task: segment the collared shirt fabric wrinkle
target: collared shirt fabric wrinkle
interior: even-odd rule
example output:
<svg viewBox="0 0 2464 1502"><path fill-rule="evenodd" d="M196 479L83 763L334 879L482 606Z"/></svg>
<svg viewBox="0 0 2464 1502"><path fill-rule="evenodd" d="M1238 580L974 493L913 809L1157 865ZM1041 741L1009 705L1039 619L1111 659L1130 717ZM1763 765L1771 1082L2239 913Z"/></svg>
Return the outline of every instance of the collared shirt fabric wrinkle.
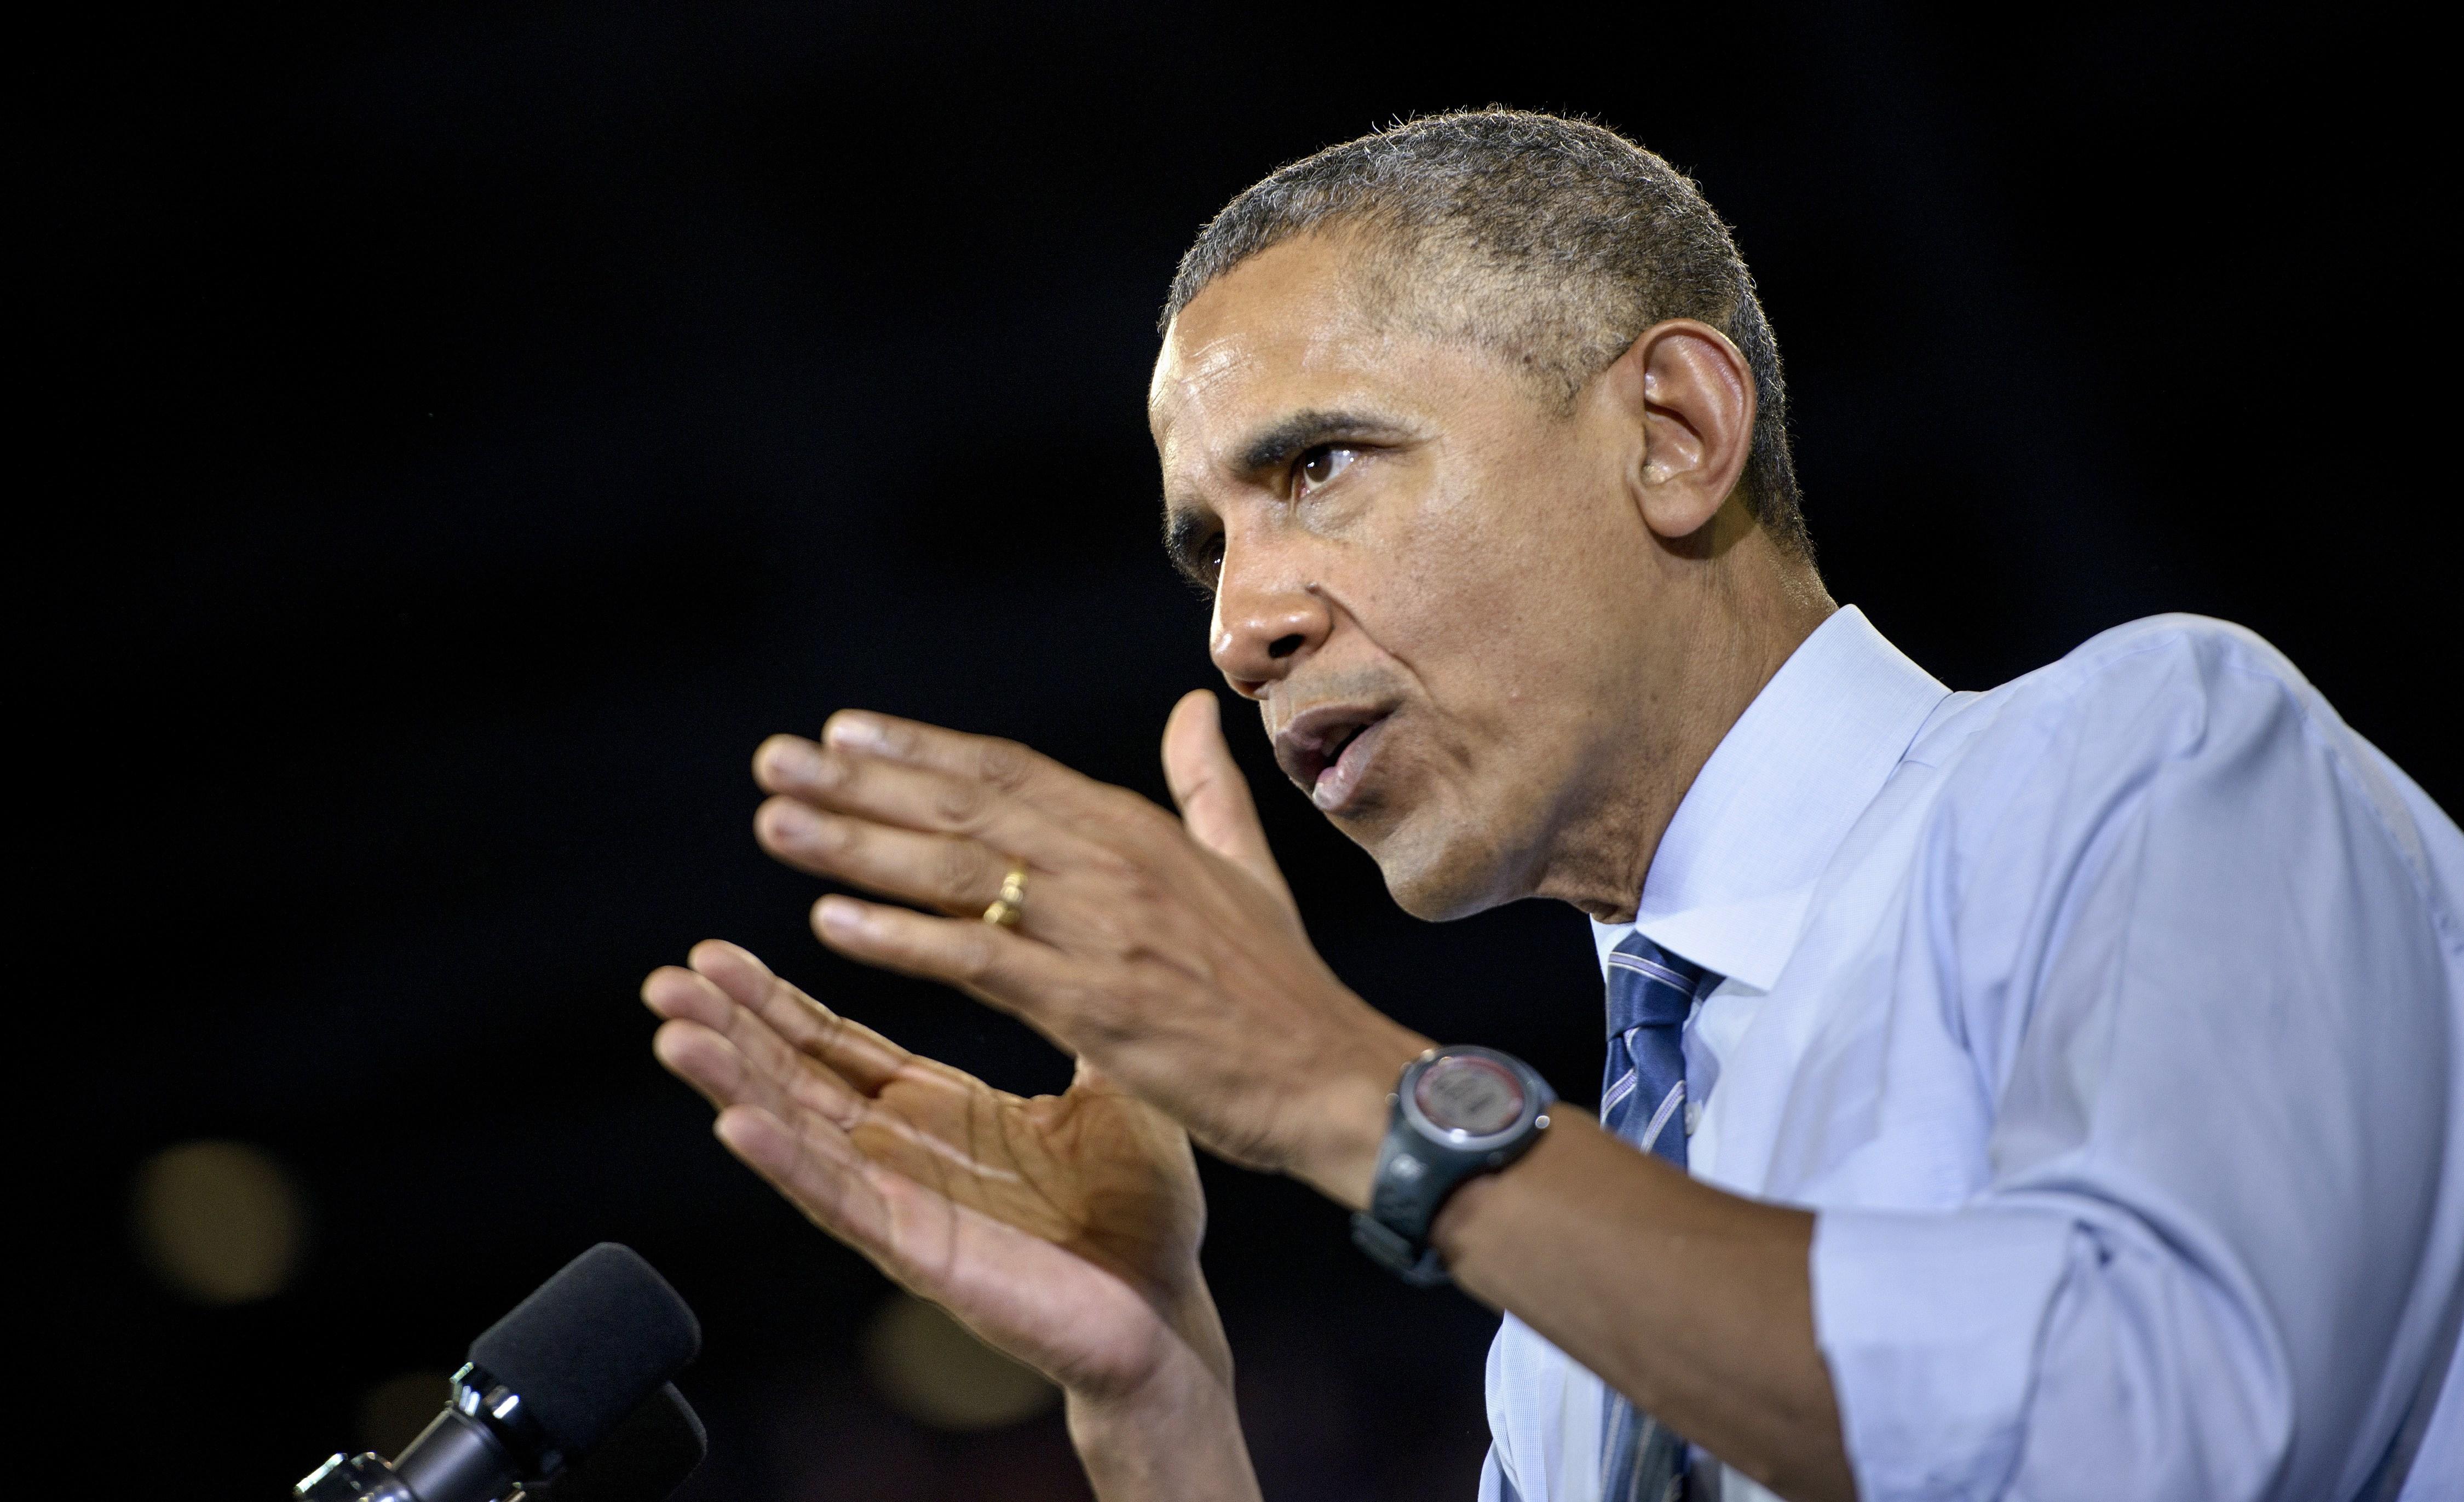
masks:
<svg viewBox="0 0 2464 1502"><path fill-rule="evenodd" d="M1853 607L1826 620L1762 691L1697 776L1657 850L1633 925L1594 925L1602 959L1631 932L1727 979L1698 1003L1684 1031L1692 1173L1734 1192L1813 1208L1815 1333L1837 1392L1852 1468L1866 1498L2428 1498L2464 1495L2464 1374L2456 1371L2464 1260L2464 835L2401 771L2352 731L2279 654L2244 630L2194 617L2163 617L2109 630L2047 668L1986 694L1953 694L1904 658ZM1596 1502L1599 1381L1508 1314L1487 1363L1492 1445L1482 1498ZM1725 1502L1758 1502L1762 1489L1699 1456Z"/></svg>

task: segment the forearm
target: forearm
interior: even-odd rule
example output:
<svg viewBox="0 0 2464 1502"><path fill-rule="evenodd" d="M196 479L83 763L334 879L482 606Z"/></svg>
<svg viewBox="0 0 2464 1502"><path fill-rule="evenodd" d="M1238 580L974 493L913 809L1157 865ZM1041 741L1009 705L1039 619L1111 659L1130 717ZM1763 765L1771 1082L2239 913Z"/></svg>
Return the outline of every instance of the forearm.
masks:
<svg viewBox="0 0 2464 1502"><path fill-rule="evenodd" d="M1719 1191L1611 1137L1585 1114L1566 1110L1523 1159L1503 1172L1465 1181L1441 1211L1431 1234L1456 1282L1476 1298L1516 1316L1655 1417L1785 1497L1817 1499L1854 1497L1835 1391L1814 1333L1811 1263L1814 1216ZM1397 1028L1347 1051L1350 1068L1330 1071L1309 1114L1312 1131L1288 1169L1351 1209L1363 1207L1391 1110L1392 1070L1426 1043Z"/></svg>
<svg viewBox="0 0 2464 1502"><path fill-rule="evenodd" d="M1815 1337L1809 1262L1814 1218L1806 1213L1753 1202L1701 1184L1607 1135L1582 1115L1567 1112L1526 1158L1505 1173L1470 1181L1448 1201L1433 1235L1459 1285L1483 1301L1509 1312L1660 1420L1784 1496L1846 1499L1854 1494L1833 1387Z"/></svg>
<svg viewBox="0 0 2464 1502"><path fill-rule="evenodd" d="M1099 1502L1257 1502L1259 1493L1227 1376L1185 1346L1176 1342L1173 1356L1134 1391L1099 1397L1071 1392L1067 1409L1069 1433Z"/></svg>

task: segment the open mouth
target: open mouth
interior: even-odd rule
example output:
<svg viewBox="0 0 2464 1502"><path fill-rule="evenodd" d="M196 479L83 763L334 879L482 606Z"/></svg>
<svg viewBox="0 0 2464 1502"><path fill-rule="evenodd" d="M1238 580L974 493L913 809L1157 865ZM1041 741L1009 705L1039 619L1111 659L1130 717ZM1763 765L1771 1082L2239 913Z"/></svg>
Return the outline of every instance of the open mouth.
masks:
<svg viewBox="0 0 2464 1502"><path fill-rule="evenodd" d="M1389 712L1362 706L1329 705L1303 712L1276 737L1275 751L1279 764L1322 812L1337 813L1353 803L1389 718Z"/></svg>

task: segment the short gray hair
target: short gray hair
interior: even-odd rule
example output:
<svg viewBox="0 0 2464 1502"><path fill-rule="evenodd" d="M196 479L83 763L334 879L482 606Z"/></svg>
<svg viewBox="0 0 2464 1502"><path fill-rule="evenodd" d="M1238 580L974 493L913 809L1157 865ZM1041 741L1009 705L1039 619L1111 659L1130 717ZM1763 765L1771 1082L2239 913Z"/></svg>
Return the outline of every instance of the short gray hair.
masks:
<svg viewBox="0 0 2464 1502"><path fill-rule="evenodd" d="M1812 558L1790 449L1780 357L1747 267L1729 232L1693 182L1659 156L1592 121L1492 107L1423 117L1327 148L1284 166L1233 198L1204 228L1179 262L1158 326L1162 328L1214 279L1272 246L1315 232L1356 233L1384 251L1364 273L1377 313L1404 312L1441 335L1464 339L1518 364L1566 405L1645 329L1670 318L1692 318L1720 330L1742 351L1757 386L1757 418L1741 487L1750 513L1785 550Z"/></svg>

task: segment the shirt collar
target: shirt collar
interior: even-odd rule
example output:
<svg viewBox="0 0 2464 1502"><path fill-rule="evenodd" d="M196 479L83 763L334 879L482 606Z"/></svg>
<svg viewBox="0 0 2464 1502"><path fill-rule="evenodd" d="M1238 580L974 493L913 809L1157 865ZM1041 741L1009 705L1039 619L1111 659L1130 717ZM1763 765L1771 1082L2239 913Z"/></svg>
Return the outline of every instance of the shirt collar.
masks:
<svg viewBox="0 0 2464 1502"><path fill-rule="evenodd" d="M1694 780L1661 840L1642 889L1636 922L1593 925L1604 970L1609 951L1637 930L1661 947L1762 991L1771 988L1796 942L1815 884L1856 821L1876 797L1947 689L1892 646L1854 606L1835 612L1800 645L1732 726Z"/></svg>

